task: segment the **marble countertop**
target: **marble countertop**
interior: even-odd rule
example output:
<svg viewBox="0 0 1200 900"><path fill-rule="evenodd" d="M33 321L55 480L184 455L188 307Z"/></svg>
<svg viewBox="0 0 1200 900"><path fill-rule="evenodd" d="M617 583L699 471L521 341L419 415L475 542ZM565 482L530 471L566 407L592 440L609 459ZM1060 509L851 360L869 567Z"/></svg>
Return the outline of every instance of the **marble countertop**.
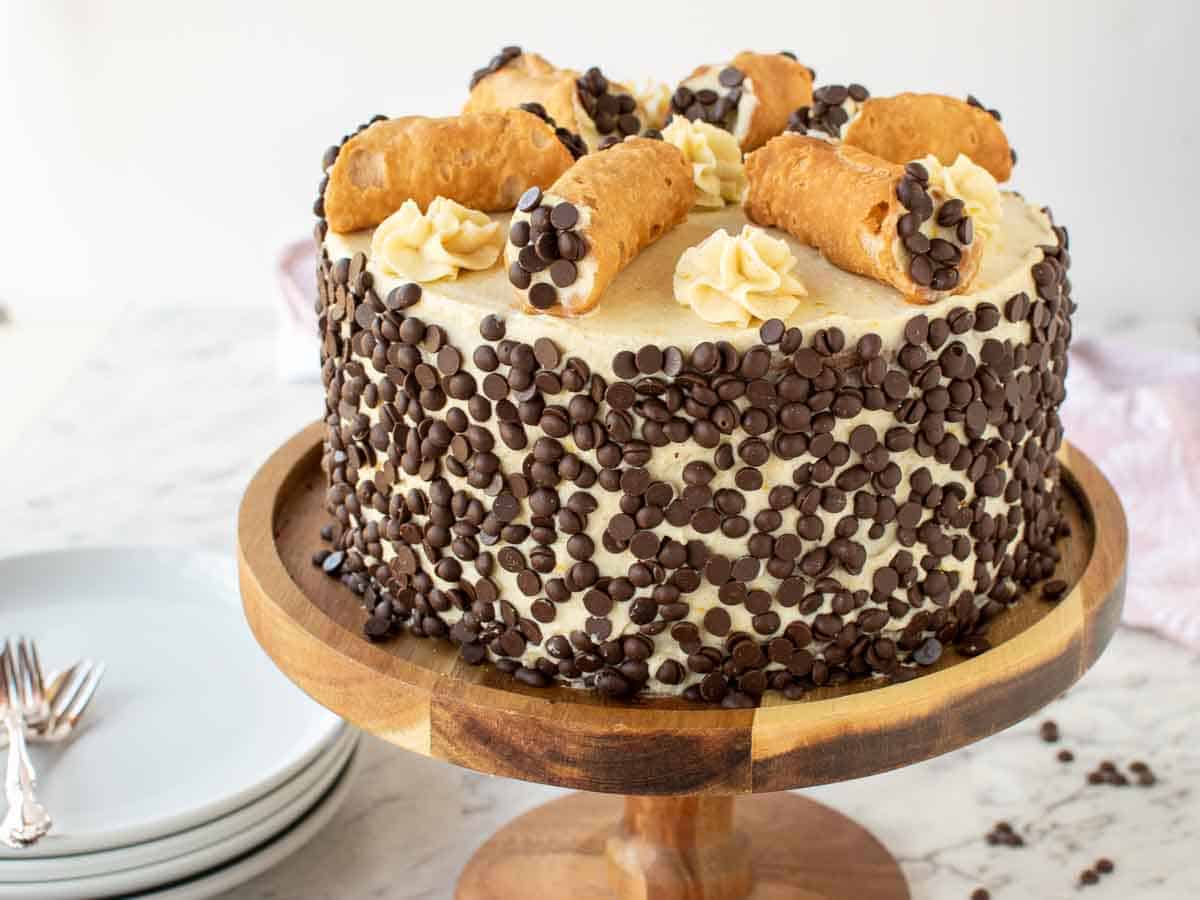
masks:
<svg viewBox="0 0 1200 900"><path fill-rule="evenodd" d="M965 898L982 885L996 898L1130 897L1193 898L1200 894L1200 658L1149 634L1122 629L1093 671L1041 715L973 746L906 769L808 792L869 827L901 861L915 900ZM0 378L7 388L5 426L0 432L0 554L75 544L130 543L185 544L232 552L238 498L258 464L281 442L320 413L319 387L282 382L276 375L276 320L268 310L131 310L113 325L0 325ZM320 837L281 866L228 894L230 900L413 898L451 898L456 876L475 848L508 819L561 792L556 789L483 776L398 750L372 737L363 744L365 763L346 805ZM1103 760L1148 762L1159 779L1154 787L1089 786L1084 777ZM1151 341L1165 336L1172 345L1200 347L1196 321L1149 324L1130 319L1108 323L1105 329ZM1021 848L987 846L985 835L1000 819L1010 822L1026 841ZM1094 887L1077 888L1078 873L1101 857L1113 859L1117 870ZM1041 741L1038 726L1046 717L1057 721L1063 738L1055 745ZM1070 765L1055 760L1062 747L1075 753Z"/></svg>

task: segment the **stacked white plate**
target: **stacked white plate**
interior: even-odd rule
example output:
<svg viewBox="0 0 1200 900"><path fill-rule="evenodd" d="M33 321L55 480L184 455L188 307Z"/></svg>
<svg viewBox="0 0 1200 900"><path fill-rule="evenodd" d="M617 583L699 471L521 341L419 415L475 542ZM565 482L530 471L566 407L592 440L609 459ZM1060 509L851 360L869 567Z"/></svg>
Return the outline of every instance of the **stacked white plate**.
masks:
<svg viewBox="0 0 1200 900"><path fill-rule="evenodd" d="M280 674L254 641L242 616L233 559L199 552L153 548L122 548L55 552L0 560L0 636L24 634L37 638L44 666L51 670L87 655L107 662L106 676L76 735L62 746L31 745L39 777L39 796L55 820L54 830L36 845L19 851L0 847L0 900L62 900L66 898L147 897L186 900L213 896L268 869L305 844L331 818L347 794L354 771L358 733L306 697Z"/></svg>

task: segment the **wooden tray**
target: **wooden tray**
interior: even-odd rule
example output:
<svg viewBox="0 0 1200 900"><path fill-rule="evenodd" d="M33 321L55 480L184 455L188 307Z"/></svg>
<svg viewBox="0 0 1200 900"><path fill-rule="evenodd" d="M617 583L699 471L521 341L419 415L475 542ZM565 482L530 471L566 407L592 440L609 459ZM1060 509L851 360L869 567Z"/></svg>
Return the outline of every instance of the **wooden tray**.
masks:
<svg viewBox="0 0 1200 900"><path fill-rule="evenodd" d="M950 652L920 679L887 687L871 679L812 691L797 702L771 696L756 710L711 709L666 699L619 703L568 688L530 689L491 667L467 667L448 643L405 636L377 645L360 636L365 614L349 591L310 564L324 522L324 482L319 466L322 426L317 422L291 439L257 473L243 498L238 527L240 579L247 619L260 644L287 675L315 699L355 724L406 749L483 772L590 791L628 795L623 826L615 832L605 827L620 816L620 800L572 796L532 811L494 837L469 865L459 886L459 897L497 897L568 888L578 897L743 897L758 872L754 896L907 898L899 869L884 848L859 826L818 804L796 796L763 797L741 805L736 817L730 795L778 791L860 777L927 759L988 736L1027 717L1072 685L1099 656L1118 625L1123 597L1127 539L1123 510L1111 487L1087 457L1069 445L1062 449L1067 518L1072 527L1057 574L1072 586L1058 604L1030 597L998 617L988 634L994 649L971 660ZM803 835L804 857L779 849L779 834ZM776 836L746 849L745 834L770 827ZM784 894L761 893L775 884Z"/></svg>

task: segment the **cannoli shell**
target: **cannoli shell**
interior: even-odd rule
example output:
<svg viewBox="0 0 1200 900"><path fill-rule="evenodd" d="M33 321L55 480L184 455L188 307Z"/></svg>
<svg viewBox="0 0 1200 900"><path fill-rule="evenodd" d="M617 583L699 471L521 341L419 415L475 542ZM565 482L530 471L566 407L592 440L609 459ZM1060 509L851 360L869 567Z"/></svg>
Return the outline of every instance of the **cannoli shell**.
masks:
<svg viewBox="0 0 1200 900"><path fill-rule="evenodd" d="M463 109L463 113L497 112L518 107L523 103L536 102L541 104L557 125L577 134L582 132L577 118L575 101L577 73L570 70L557 68L538 54L523 53L498 70L482 78L473 88Z"/></svg>
<svg viewBox="0 0 1200 900"><path fill-rule="evenodd" d="M912 303L930 303L940 297L967 291L978 270L985 241L981 234L964 251L959 267L959 282L953 290L940 292L918 284L909 276L898 248L897 222L906 211L895 194L904 172L903 166L881 159L858 148L791 133L776 137L746 159L748 189L744 204L747 216L757 224L784 229L805 244L816 248L836 266L895 287Z"/></svg>
<svg viewBox="0 0 1200 900"><path fill-rule="evenodd" d="M553 128L536 115L512 108L503 112L474 114L445 118L408 117L379 121L350 139L341 149L331 169L324 196L324 213L330 228L341 233L376 226L411 198L423 209L438 195L483 212L512 210L521 194L531 186L547 187L574 163L571 154L556 136Z"/></svg>
<svg viewBox="0 0 1200 900"><path fill-rule="evenodd" d="M744 50L726 64L699 66L684 80L683 84L711 73L716 74L728 66L736 67L752 82L753 94L757 101L752 113L750 122L740 141L742 152L749 152L763 145L771 138L785 130L790 115L797 107L812 104L812 73L806 66L782 54L762 54Z"/></svg>
<svg viewBox="0 0 1200 900"><path fill-rule="evenodd" d="M889 161L901 164L933 154L945 165L951 165L960 153L966 155L1002 182L1010 177L1013 164L1011 150L1003 128L990 113L956 98L934 94L903 93L893 97L871 98L863 103L858 115L849 123L843 136L843 141Z"/></svg>
<svg viewBox="0 0 1200 900"><path fill-rule="evenodd" d="M744 51L735 56L730 64L739 69L752 81L754 94L758 102L753 111L749 128L742 142L743 152L751 152L785 130L790 114L799 107L812 104L812 73L806 66L780 53L765 54Z"/></svg>
<svg viewBox="0 0 1200 900"><path fill-rule="evenodd" d="M685 219L695 200L695 189L690 166L676 147L659 140L632 137L601 152L585 156L551 186L547 194L589 210L590 222L583 235L588 245L588 254L597 261L597 273L587 296L572 296L569 288L560 292L560 305L550 310L552 314L571 316L583 315L593 309L610 283L642 250ZM541 312L527 305L529 312Z"/></svg>

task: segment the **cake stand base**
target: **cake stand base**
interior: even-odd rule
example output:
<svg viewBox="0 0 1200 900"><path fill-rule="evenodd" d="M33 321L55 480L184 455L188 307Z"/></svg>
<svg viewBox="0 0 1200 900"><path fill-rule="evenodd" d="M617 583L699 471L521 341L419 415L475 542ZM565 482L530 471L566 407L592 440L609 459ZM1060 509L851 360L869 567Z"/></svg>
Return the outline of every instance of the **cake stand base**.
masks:
<svg viewBox="0 0 1200 900"><path fill-rule="evenodd" d="M784 900L909 900L910 894L897 861L869 831L834 810L796 794L774 793L735 799L731 796L621 797L577 793L540 806L509 823L486 842L469 861L457 885L456 900L498 900L533 897L569 897L573 900L741 900Z"/></svg>

